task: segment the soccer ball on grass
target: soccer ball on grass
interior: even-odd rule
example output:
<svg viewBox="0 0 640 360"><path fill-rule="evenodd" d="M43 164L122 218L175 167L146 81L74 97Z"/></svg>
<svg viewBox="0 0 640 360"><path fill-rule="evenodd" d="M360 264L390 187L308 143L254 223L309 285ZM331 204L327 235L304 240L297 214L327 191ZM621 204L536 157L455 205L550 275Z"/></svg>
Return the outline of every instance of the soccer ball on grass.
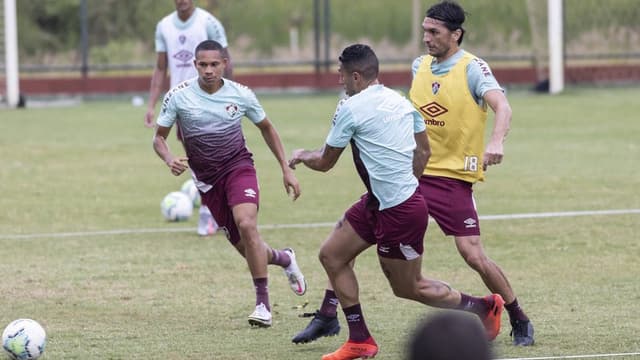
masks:
<svg viewBox="0 0 640 360"><path fill-rule="evenodd" d="M161 202L161 212L165 219L169 221L185 221L189 219L193 211L193 202L187 195L180 191L175 191L166 195Z"/></svg>
<svg viewBox="0 0 640 360"><path fill-rule="evenodd" d="M14 360L33 360L39 358L44 351L46 343L46 333L42 326L36 321L29 319L17 319L9 324L4 330L2 336L3 349L8 353L9 357Z"/></svg>

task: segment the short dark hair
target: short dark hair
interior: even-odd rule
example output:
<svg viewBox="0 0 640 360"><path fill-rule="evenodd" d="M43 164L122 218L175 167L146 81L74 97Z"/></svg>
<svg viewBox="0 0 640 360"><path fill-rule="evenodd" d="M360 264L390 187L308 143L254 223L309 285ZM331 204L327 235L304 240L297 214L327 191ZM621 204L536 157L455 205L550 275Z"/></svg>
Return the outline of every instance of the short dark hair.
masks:
<svg viewBox="0 0 640 360"><path fill-rule="evenodd" d="M465 31L462 25L466 18L464 9L460 5L454 1L444 0L430 7L426 13L426 17L427 17L442 21L447 29L454 31L461 28L462 33L458 41L459 46L462 42Z"/></svg>
<svg viewBox="0 0 640 360"><path fill-rule="evenodd" d="M477 317L463 312L448 310L443 311L423 320L416 328L411 337L407 349L407 359L412 360L489 360L494 358L484 330Z"/></svg>
<svg viewBox="0 0 640 360"><path fill-rule="evenodd" d="M198 44L195 50L195 55L196 57L199 51L210 50L222 51L223 49L222 45L216 41L212 40L205 40Z"/></svg>
<svg viewBox="0 0 640 360"><path fill-rule="evenodd" d="M358 72L367 80L373 79L377 77L379 72L379 64L378 59L375 53L368 45L360 44L356 44L348 46L344 49L339 57L339 60L345 70L352 72Z"/></svg>

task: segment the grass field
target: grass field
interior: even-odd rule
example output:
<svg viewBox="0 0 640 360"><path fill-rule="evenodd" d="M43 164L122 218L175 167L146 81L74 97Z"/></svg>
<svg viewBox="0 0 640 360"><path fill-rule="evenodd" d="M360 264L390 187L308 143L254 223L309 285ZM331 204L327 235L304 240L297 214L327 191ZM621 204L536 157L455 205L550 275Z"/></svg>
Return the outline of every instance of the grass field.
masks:
<svg viewBox="0 0 640 360"><path fill-rule="evenodd" d="M177 188L188 176L173 177L151 149L151 130L142 127L143 108L133 108L128 101L90 102L74 107L0 111L0 186L2 197L0 215L0 327L21 316L36 319L47 329L49 339L44 359L316 359L343 343L347 332L306 345L293 345L289 339L307 324L298 307L308 301L305 311L313 311L320 303L326 277L315 255L335 219L364 191L347 155L342 158L335 169L327 173L297 170L304 194L293 204L284 193L278 168L255 128L245 121L245 133L256 160L261 188L260 222L264 239L275 247L294 246L310 286L304 298L292 294L280 269L270 268L271 301L274 307L274 326L270 329L250 329L245 318L253 309L253 290L247 266L221 235L200 239L195 233L195 219L177 224L163 222L158 208L161 197ZM482 221L483 240L489 255L505 269L523 306L536 325L536 346L516 349L510 345L508 319L503 317L503 331L494 343L498 358L515 358L640 353L640 213L629 212L620 214L554 217L490 218ZM510 94L514 117L503 164L488 171L487 181L474 187L480 215L640 209L640 152L640 88L609 89L573 89L554 97L519 93ZM363 254L356 267L361 287L361 302L371 330L381 347L378 359L401 359L408 334L419 319L434 310L413 302L395 299L378 266L374 250ZM323 143L335 105L336 94L312 96L261 96L263 105L279 130L288 152L297 147L316 148ZM425 242L424 274L445 280L464 292L481 295L487 294L478 276L461 261L450 238L445 238L435 224L430 225ZM179 148L172 135L172 148Z"/></svg>

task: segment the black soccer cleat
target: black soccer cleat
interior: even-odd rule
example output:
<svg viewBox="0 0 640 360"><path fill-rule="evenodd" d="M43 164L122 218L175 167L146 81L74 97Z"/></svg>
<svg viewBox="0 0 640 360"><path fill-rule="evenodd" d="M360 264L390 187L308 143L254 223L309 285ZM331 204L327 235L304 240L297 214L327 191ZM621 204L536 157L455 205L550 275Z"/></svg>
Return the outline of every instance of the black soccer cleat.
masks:
<svg viewBox="0 0 640 360"><path fill-rule="evenodd" d="M332 317L321 314L318 310L314 313L305 313L299 316L304 317L314 317L304 330L297 334L292 340L292 342L297 344L311 342L321 337L328 336L334 336L338 334L340 330L339 322L337 316Z"/></svg>
<svg viewBox="0 0 640 360"><path fill-rule="evenodd" d="M530 346L535 344L534 336L534 329L532 323L528 321L515 320L511 322L512 328L511 335L513 339L513 345L518 346Z"/></svg>

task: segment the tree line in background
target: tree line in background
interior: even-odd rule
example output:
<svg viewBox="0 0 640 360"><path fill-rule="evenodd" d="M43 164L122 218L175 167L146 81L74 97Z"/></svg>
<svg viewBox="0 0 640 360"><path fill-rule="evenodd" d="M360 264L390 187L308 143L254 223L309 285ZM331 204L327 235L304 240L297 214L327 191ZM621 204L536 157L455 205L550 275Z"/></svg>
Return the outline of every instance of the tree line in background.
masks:
<svg viewBox="0 0 640 360"><path fill-rule="evenodd" d="M21 59L33 59L36 63L45 59L50 58L55 54L68 54L72 57L79 54L81 31L81 0L60 0L52 1L30 0L19 0L17 4L19 50ZM117 48L119 43L126 47L138 42L153 43L153 32L156 22L173 8L172 2L168 1L162 5L162 1L148 0L125 1L120 0L88 0L87 15L90 47L94 49L107 48ZM63 55L61 61L69 60ZM117 58L118 54L114 52L113 56Z"/></svg>
<svg viewBox="0 0 640 360"><path fill-rule="evenodd" d="M242 54L251 53L258 57L282 57L274 51L290 45L292 29L298 33L301 48L313 48L314 0L196 0L196 5L213 13L225 26L233 56L242 58ZM164 16L174 10L173 0L86 0L91 64L136 63L151 63L153 59L155 25ZM22 63L77 63L80 51L81 0L17 0L19 49ZM543 19L536 23L541 28L546 25L545 13L546 0L459 0L469 14L466 26L465 44L492 52L530 53L536 29L531 28L532 5ZM338 42L369 41L374 45L381 42L402 48L412 42L412 0L329 0L330 9L329 18L331 37ZM636 30L630 37L637 36L640 19L640 0L611 0L605 3L597 0L565 0L568 28L567 37L579 39L587 28L593 28L595 32L610 32L611 25L624 26ZM433 0L421 2L422 7L420 17ZM320 16L324 16L324 8L320 5Z"/></svg>
<svg viewBox="0 0 640 360"><path fill-rule="evenodd" d="M292 29L297 32L301 48L313 49L314 13L314 0L199 0L195 4L214 14L225 26L234 58L243 53L251 53L258 57L273 57L275 49L290 46ZM153 34L157 21L175 9L172 0L87 0L90 63L95 64L124 63L148 63L155 57L148 53L154 50ZM18 14L20 57L28 63L54 63L79 61L81 19L80 14L81 0L19 0L17 4ZM330 10L328 16L332 38L348 41L361 41L365 39L374 43L382 41L402 47L412 40L411 16L412 6L411 0L329 0ZM520 1L504 1L504 5L497 9L498 14L517 13L526 21L526 14ZM324 21L324 0L319 0L319 17ZM492 0L478 0L485 3Z"/></svg>

